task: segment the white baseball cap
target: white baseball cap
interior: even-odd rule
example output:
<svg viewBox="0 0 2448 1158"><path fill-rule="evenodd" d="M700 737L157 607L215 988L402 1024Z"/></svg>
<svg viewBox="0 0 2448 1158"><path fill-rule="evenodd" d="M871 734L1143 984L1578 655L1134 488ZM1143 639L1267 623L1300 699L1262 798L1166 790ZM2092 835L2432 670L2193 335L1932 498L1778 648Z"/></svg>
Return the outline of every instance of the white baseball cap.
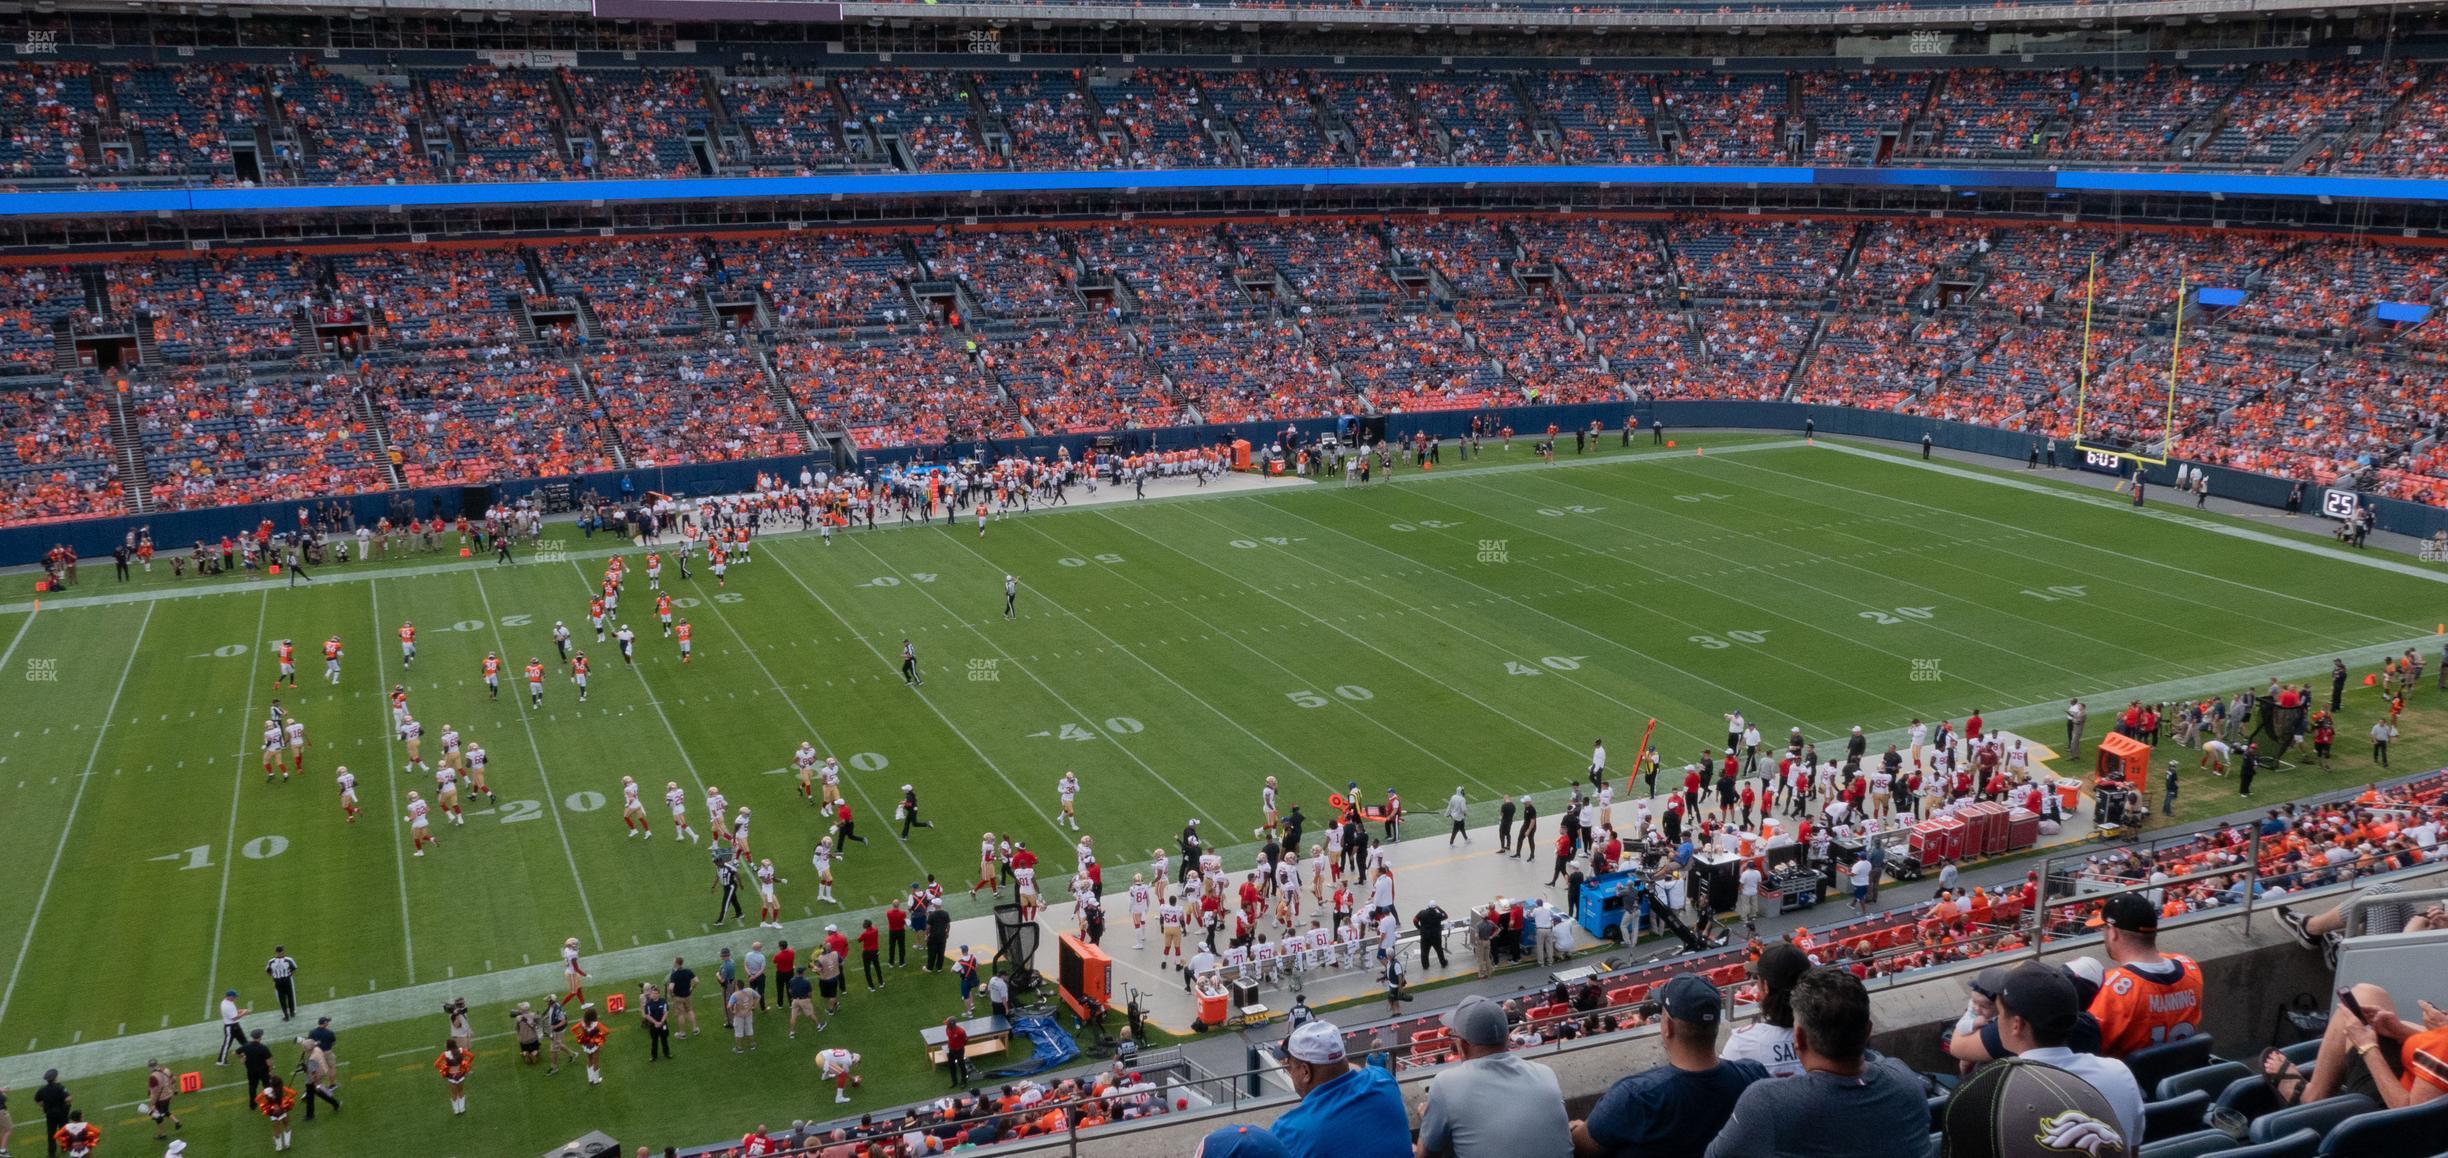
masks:
<svg viewBox="0 0 2448 1158"><path fill-rule="evenodd" d="M1291 1033L1285 1042L1284 1051L1288 1057L1312 1064L1330 1064L1345 1060L1346 1054L1343 1037L1339 1027L1321 1019L1307 1022Z"/></svg>

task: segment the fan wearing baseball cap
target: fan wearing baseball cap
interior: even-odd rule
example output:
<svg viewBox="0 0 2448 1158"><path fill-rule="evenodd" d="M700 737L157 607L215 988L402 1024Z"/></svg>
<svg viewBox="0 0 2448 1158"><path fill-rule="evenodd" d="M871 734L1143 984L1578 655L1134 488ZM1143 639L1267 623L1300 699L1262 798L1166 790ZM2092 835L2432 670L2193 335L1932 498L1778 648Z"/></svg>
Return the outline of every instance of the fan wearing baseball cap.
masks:
<svg viewBox="0 0 2448 1158"><path fill-rule="evenodd" d="M2131 1071L2124 1063L2070 1049L2067 1042L2079 1023L2083 1008L2074 979L2062 967L2031 961L2007 972L1994 998L1998 1015L1980 1031L1993 1057L2012 1056L2043 1063L2071 1073L2093 1087L2113 1109L2115 1123L2126 1140L2143 1138L2145 1097Z"/></svg>
<svg viewBox="0 0 2448 1158"><path fill-rule="evenodd" d="M1867 1049L1872 1027L1868 995L1862 981L1843 969L1814 969L1797 981L1792 998L1795 1017L1794 1045L1806 1071L1798 1077L1752 1082L1742 1093L1724 1127L1706 1149L1706 1158L1930 1158L1935 1150L1929 1139L1929 1113L1920 1078L1900 1062Z"/></svg>
<svg viewBox="0 0 2448 1158"><path fill-rule="evenodd" d="M2202 979L2199 967L2186 956L2160 953L2156 943L2160 911L2139 893L2124 893L2110 898L2102 907L2103 948L2111 964L2089 1009L2101 1026L2101 1055L2118 1059L2144 1047L2188 1036L2197 1030L2201 1013Z"/></svg>
<svg viewBox="0 0 2448 1158"><path fill-rule="evenodd" d="M1283 1071L1302 1101L1277 1118L1270 1130L1292 1158L1412 1158L1409 1118L1392 1075L1378 1066L1353 1066L1346 1057L1342 1031L1330 1022L1314 1019L1290 1033L1282 1048Z"/></svg>
<svg viewBox="0 0 2448 1158"><path fill-rule="evenodd" d="M2068 1071L2027 1059L2015 1059L1989 1064L1965 1082L1945 1105L1943 1158L2056 1158L2079 1153L2092 1158L2130 1158L2139 1151L2140 1134L2120 1128L2107 1100L2094 1086Z"/></svg>
<svg viewBox="0 0 2448 1158"><path fill-rule="evenodd" d="M1437 1074L1423 1108L1417 1149L1420 1155L1448 1154L1456 1158L1570 1158L1574 1148L1558 1079L1552 1070L1509 1051L1509 1023L1502 1006L1484 996L1468 996L1445 1014L1442 1022L1459 1043L1463 1060Z"/></svg>
<svg viewBox="0 0 2448 1158"><path fill-rule="evenodd" d="M1288 1153L1280 1141L1264 1127L1251 1125L1231 1125L1212 1131L1201 1140L1193 1158L1288 1158Z"/></svg>
<svg viewBox="0 0 2448 1158"><path fill-rule="evenodd" d="M1688 973L1672 977L1660 990L1662 1040L1667 1062L1617 1081L1595 1105L1586 1121L1572 1123L1573 1151L1581 1158L1699 1158L1726 1122L1745 1089L1771 1075L1758 1061L1721 1060L1716 1047L1723 1009L1720 994L1711 983Z"/></svg>

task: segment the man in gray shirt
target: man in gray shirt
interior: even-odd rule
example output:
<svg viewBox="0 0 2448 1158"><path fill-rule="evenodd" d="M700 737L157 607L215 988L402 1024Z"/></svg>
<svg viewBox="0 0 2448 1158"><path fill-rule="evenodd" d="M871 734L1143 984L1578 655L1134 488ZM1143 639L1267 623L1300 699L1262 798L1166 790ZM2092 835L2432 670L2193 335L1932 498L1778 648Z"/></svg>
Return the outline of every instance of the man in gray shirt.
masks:
<svg viewBox="0 0 2448 1158"><path fill-rule="evenodd" d="M1508 1023L1502 1008L1485 996L1465 998L1444 1016L1444 1023L1459 1043L1463 1060L1436 1075L1420 1114L1417 1158L1443 1154L1463 1158L1572 1158L1572 1140L1558 1080L1550 1069L1508 1052Z"/></svg>
<svg viewBox="0 0 2448 1158"><path fill-rule="evenodd" d="M1872 1053L1865 1048L1871 1029L1867 992L1860 980L1841 970L1818 969L1804 975L1793 990L1794 1044L1805 1069L1802 1076L1751 1083L1734 1106L1733 1116L1705 1153L1711 1158L1933 1158L1927 1105L1920 1080L1899 1062Z"/></svg>

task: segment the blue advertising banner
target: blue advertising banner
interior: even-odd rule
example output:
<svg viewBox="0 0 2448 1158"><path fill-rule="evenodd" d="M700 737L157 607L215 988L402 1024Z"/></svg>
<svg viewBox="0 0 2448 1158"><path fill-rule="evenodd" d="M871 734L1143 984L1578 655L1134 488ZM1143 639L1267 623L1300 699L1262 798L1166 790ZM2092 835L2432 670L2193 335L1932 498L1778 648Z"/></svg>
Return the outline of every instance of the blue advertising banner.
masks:
<svg viewBox="0 0 2448 1158"><path fill-rule="evenodd" d="M255 188L131 189L0 193L0 218L405 208L410 206L568 204L1029 193L1217 189L1410 188L1493 185L1579 187L1831 186L1989 189L2106 190L2362 200L2448 200L2448 180L2015 169L1816 168L1786 166L1526 165L1375 168L1237 169L845 174L832 176L703 178Z"/></svg>

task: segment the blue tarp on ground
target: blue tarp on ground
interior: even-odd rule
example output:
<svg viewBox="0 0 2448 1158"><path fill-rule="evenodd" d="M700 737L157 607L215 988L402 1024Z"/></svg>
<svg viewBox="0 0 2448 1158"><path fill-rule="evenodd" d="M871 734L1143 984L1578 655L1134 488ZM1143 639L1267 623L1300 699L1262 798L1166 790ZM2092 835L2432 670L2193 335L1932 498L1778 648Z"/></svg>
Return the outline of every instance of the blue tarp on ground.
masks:
<svg viewBox="0 0 2448 1158"><path fill-rule="evenodd" d="M1032 1057L1025 1063L995 1072L991 1076L999 1079L1031 1076L1066 1064L1078 1056L1079 1050L1072 1036L1061 1029L1052 1015L1028 1015L1013 1018L1013 1036L1027 1039L1033 1047Z"/></svg>

